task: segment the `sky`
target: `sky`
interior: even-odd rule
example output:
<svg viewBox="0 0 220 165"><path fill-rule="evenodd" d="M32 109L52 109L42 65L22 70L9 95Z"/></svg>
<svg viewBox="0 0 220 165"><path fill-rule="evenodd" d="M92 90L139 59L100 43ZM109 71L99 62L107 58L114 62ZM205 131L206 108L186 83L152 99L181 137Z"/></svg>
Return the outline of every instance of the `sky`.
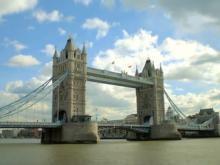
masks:
<svg viewBox="0 0 220 165"><path fill-rule="evenodd" d="M31 91L43 83L51 76L52 66L52 58L55 48L60 51L64 48L67 38L72 36L75 47L82 48L83 42L86 45L88 54L88 66L96 68L105 69L117 72L125 71L134 76L136 65L140 72L147 58L151 58L157 68L162 65L164 73L165 85L166 89L173 100L182 111L187 114L193 114L198 112L202 108L214 108L215 111L220 111L220 43L220 11L218 7L220 6L220 1L216 0L209 1L203 0L185 0L183 1L175 0L67 0L63 1L55 0L0 0L0 96L0 107L15 100ZM136 98L134 89L87 82L87 93L86 112L94 116L98 115L99 119L103 118L112 119L121 119L132 113L136 113ZM39 112L39 118L45 118L49 120L51 115L50 101L47 101ZM166 101L166 109L168 104Z"/></svg>

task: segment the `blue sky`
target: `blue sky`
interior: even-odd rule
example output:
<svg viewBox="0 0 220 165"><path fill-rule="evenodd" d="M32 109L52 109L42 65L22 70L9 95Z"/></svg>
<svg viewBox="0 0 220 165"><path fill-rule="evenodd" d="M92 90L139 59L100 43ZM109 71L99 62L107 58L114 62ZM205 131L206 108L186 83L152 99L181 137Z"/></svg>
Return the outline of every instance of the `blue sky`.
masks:
<svg viewBox="0 0 220 165"><path fill-rule="evenodd" d="M168 0L165 2L161 0L67 0L63 1L53 0L0 0L0 71L0 98L8 102L13 100L21 94L26 92L25 87L30 85L30 90L34 88L51 76L51 61L55 46L60 52L64 47L67 39L69 35L73 36L76 47L81 47L84 42L86 43L88 52L88 65L93 67L106 69L118 72L125 70L130 74L134 74L136 64L141 71L145 60L149 57L154 61L157 67L162 62L165 75L165 84L170 94L174 97L175 101L186 113L191 114L196 112L201 108L214 107L218 112L220 109L220 72L219 70L220 56L219 52L220 48L220 33L219 29L220 23L220 19L217 17L220 13L215 6L220 5L220 2L216 0L209 2L196 0L192 2L188 0L181 2L177 0ZM88 83L88 104L87 102L88 113L94 114L94 109L101 109L100 115L107 118L121 118L131 113L135 113L135 95L134 91L130 89L98 84ZM95 100L93 87L106 97L105 106ZM119 95L115 96L115 91L122 91ZM0 106L5 104L5 101L0 101ZM114 66L110 65L112 61L116 61ZM128 68L129 64L133 67ZM6 99L10 95L10 99ZM124 106L120 105L124 102Z"/></svg>

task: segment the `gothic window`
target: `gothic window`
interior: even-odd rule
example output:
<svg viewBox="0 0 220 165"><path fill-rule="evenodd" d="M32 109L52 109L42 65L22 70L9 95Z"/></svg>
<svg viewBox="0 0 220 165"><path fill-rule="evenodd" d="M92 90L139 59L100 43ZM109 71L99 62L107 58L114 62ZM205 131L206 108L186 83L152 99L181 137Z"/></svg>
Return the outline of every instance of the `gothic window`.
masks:
<svg viewBox="0 0 220 165"><path fill-rule="evenodd" d="M68 52L66 52L66 59L68 59Z"/></svg>
<svg viewBox="0 0 220 165"><path fill-rule="evenodd" d="M148 76L151 77L151 73L149 69L148 72Z"/></svg>
<svg viewBox="0 0 220 165"><path fill-rule="evenodd" d="M80 63L77 63L77 68L80 68Z"/></svg>

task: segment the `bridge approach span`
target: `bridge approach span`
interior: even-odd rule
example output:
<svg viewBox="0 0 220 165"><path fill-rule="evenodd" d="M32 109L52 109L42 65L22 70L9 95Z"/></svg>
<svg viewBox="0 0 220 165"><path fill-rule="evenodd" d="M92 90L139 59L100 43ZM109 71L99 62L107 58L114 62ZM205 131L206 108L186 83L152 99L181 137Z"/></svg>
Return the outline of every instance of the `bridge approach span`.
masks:
<svg viewBox="0 0 220 165"><path fill-rule="evenodd" d="M57 123L45 122L0 122L0 128L57 128L62 126L62 123L58 122Z"/></svg>

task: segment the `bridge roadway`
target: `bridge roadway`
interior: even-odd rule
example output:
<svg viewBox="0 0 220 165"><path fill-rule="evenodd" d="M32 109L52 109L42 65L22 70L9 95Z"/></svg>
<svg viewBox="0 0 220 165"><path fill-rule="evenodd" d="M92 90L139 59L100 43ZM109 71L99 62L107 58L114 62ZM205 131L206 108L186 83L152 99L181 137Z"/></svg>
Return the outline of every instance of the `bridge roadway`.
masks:
<svg viewBox="0 0 220 165"><path fill-rule="evenodd" d="M0 128L57 128L62 126L62 123L60 122L53 123L51 122L0 122ZM150 127L149 125L140 125L122 124L98 124L98 127L101 128L117 128L122 129L131 130L142 133L149 133ZM215 129L213 128L204 127L198 126L193 126L181 125L177 125L177 129L180 131L212 131Z"/></svg>
<svg viewBox="0 0 220 165"><path fill-rule="evenodd" d="M142 87L148 85L153 85L153 81L151 78L147 79L141 77L137 77L128 75L125 73L117 73L105 70L97 69L89 67L87 67L87 80L89 81L102 83L114 85L127 87L134 88Z"/></svg>
<svg viewBox="0 0 220 165"><path fill-rule="evenodd" d="M106 128L110 127L108 128L115 128L130 129L143 129L148 130L146 129L150 130L150 126L148 125L138 125L122 124L100 124L98 125L99 129L101 127ZM177 129L180 131L213 131L214 129L215 128L204 127L197 125L177 125Z"/></svg>
<svg viewBox="0 0 220 165"><path fill-rule="evenodd" d="M62 126L62 123L60 122L55 123L49 122L0 122L0 128L57 128Z"/></svg>

